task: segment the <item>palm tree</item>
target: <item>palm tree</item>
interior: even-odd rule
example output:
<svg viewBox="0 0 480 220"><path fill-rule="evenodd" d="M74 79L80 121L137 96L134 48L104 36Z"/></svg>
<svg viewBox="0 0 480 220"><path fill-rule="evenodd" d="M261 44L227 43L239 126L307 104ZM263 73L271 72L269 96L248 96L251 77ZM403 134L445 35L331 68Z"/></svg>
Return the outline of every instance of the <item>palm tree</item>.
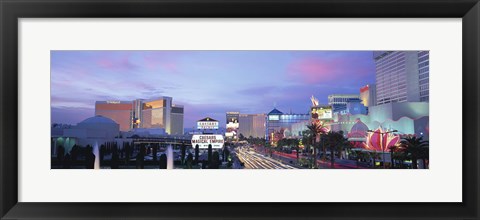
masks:
<svg viewBox="0 0 480 220"><path fill-rule="evenodd" d="M391 161L391 168L394 169L395 167L395 161L399 161L401 165L402 166L405 159L404 154L404 150L401 144L399 144L389 147L390 151Z"/></svg>
<svg viewBox="0 0 480 220"><path fill-rule="evenodd" d="M299 140L297 139L290 139L291 143L290 141L292 147L296 150L296 158L298 164L299 158Z"/></svg>
<svg viewBox="0 0 480 220"><path fill-rule="evenodd" d="M334 168L335 160L335 153L337 152L341 153L342 152L344 148L348 147L350 143L348 141L344 136L342 131L336 132L331 131L326 134L327 144L328 147L330 151L330 156L331 168Z"/></svg>
<svg viewBox="0 0 480 220"><path fill-rule="evenodd" d="M212 164L212 158L213 160L212 156L213 152L212 151L212 145L210 144L208 145L207 156L207 160L209 165Z"/></svg>
<svg viewBox="0 0 480 220"><path fill-rule="evenodd" d="M189 153L186 160L186 169L192 169L193 159L193 157L191 153Z"/></svg>
<svg viewBox="0 0 480 220"><path fill-rule="evenodd" d="M403 168L404 164L404 161L408 159L406 156L406 154L402 151L398 151L393 153L393 159L399 163L398 168Z"/></svg>
<svg viewBox="0 0 480 220"><path fill-rule="evenodd" d="M404 148L404 152L408 158L412 160L412 168L414 169L418 169L418 159L422 159L424 162L424 166L425 164L425 160L428 159L429 147L429 142L423 140L423 136L422 136L418 138L415 136L410 136L412 137L407 137L402 140L401 143L402 147Z"/></svg>
<svg viewBox="0 0 480 220"><path fill-rule="evenodd" d="M307 126L307 127L311 134L313 149L313 155L314 159L313 160L314 165L312 166L315 168L317 168L317 151L316 142L317 137L320 137L321 134L325 134L325 127L323 123L317 123L313 122L312 124L308 125Z"/></svg>
<svg viewBox="0 0 480 220"><path fill-rule="evenodd" d="M326 153L327 149L326 144L328 141L328 139L326 135L322 135L320 138L320 142L322 143L322 161L326 161L327 160L326 155Z"/></svg>
<svg viewBox="0 0 480 220"><path fill-rule="evenodd" d="M200 145L196 144L195 149L195 156L194 163L197 164L198 164L199 158L199 146Z"/></svg>
<svg viewBox="0 0 480 220"><path fill-rule="evenodd" d="M354 152L354 155L356 159L356 163L358 169L359 166L359 162L364 162L364 160L366 160L368 155L364 152L359 150L357 151L351 151Z"/></svg>
<svg viewBox="0 0 480 220"><path fill-rule="evenodd" d="M420 159L421 158L423 162L424 169L427 169L428 167L427 160L429 160L429 146L427 141L426 145L421 152L421 155Z"/></svg>
<svg viewBox="0 0 480 220"><path fill-rule="evenodd" d="M212 160L211 160L209 165L208 168L211 169L219 169L220 163L221 165L220 158L218 151L214 151L216 152L213 152L212 156Z"/></svg>
<svg viewBox="0 0 480 220"><path fill-rule="evenodd" d="M277 145L276 147L278 151L282 151L282 150L284 146L288 146L288 140L284 138L279 140L278 140L276 145Z"/></svg>
<svg viewBox="0 0 480 220"><path fill-rule="evenodd" d="M310 154L311 150L310 151L310 147L312 144L312 134L310 130L305 130L303 131L302 132L302 143L304 147L304 152L306 152ZM311 164L311 160L308 160L310 164L309 167Z"/></svg>
<svg viewBox="0 0 480 220"><path fill-rule="evenodd" d="M273 149L271 144L269 141L264 144L264 150L265 148L267 152L270 157L272 157Z"/></svg>
<svg viewBox="0 0 480 220"><path fill-rule="evenodd" d="M304 145L306 153L307 152L309 152L312 138L311 137L311 132L308 130L306 130L302 132L302 144Z"/></svg>

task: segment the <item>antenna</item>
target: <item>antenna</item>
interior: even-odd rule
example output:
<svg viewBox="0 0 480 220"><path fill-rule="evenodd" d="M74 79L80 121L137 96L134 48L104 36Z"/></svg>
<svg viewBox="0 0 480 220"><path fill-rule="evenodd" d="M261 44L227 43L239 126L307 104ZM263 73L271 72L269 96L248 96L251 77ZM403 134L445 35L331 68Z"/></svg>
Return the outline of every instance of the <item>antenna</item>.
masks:
<svg viewBox="0 0 480 220"><path fill-rule="evenodd" d="M277 103L275 101L273 104L274 108L276 108L277 107Z"/></svg>

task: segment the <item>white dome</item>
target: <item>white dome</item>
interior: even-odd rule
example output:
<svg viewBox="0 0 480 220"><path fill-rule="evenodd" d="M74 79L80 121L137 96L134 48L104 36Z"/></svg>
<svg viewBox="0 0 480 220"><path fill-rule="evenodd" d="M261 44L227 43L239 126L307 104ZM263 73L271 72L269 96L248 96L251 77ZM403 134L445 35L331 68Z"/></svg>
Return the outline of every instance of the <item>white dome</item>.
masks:
<svg viewBox="0 0 480 220"><path fill-rule="evenodd" d="M104 139L113 138L119 135L119 124L113 120L109 118L98 115L93 117L88 118L77 124L76 129L81 130L82 134L85 138L102 138Z"/></svg>
<svg viewBox="0 0 480 220"><path fill-rule="evenodd" d="M96 116L88 118L79 123L80 124L117 124L116 122L109 118L98 115L96 115Z"/></svg>

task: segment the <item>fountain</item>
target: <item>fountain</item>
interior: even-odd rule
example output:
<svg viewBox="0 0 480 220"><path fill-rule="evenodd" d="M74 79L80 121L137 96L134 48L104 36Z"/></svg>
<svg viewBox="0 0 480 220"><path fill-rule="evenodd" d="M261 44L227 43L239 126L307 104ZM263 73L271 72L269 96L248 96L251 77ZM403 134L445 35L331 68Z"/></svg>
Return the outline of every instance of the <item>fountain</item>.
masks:
<svg viewBox="0 0 480 220"><path fill-rule="evenodd" d="M95 156L94 169L100 169L100 158L99 147L97 142L96 141L93 149L93 153Z"/></svg>
<svg viewBox="0 0 480 220"><path fill-rule="evenodd" d="M168 145L166 152L167 160L167 169L172 169L174 168L173 159L173 150L172 145Z"/></svg>

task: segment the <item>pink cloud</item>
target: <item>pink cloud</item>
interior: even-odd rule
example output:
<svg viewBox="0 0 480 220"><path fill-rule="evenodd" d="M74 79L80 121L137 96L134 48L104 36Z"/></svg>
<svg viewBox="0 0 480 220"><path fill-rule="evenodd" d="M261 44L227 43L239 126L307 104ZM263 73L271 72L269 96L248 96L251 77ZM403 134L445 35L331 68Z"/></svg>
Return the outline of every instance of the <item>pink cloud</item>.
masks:
<svg viewBox="0 0 480 220"><path fill-rule="evenodd" d="M328 83L338 81L336 80L352 81L368 75L374 73L375 70L370 65L366 65L354 57L335 57L331 58L309 57L295 60L288 65L287 76L293 80L298 80L307 83Z"/></svg>
<svg viewBox="0 0 480 220"><path fill-rule="evenodd" d="M144 56L144 63L147 68L151 69L155 69L159 67L166 70L171 73L180 73L179 68L177 62L174 61L170 59L166 56L161 56L148 55Z"/></svg>
<svg viewBox="0 0 480 220"><path fill-rule="evenodd" d="M108 57L103 57L97 60L97 65L102 68L104 69L108 69L114 71L127 71L132 70L137 68L137 66L131 62L130 63L130 59L128 55L124 55L118 58L114 58L107 56Z"/></svg>

